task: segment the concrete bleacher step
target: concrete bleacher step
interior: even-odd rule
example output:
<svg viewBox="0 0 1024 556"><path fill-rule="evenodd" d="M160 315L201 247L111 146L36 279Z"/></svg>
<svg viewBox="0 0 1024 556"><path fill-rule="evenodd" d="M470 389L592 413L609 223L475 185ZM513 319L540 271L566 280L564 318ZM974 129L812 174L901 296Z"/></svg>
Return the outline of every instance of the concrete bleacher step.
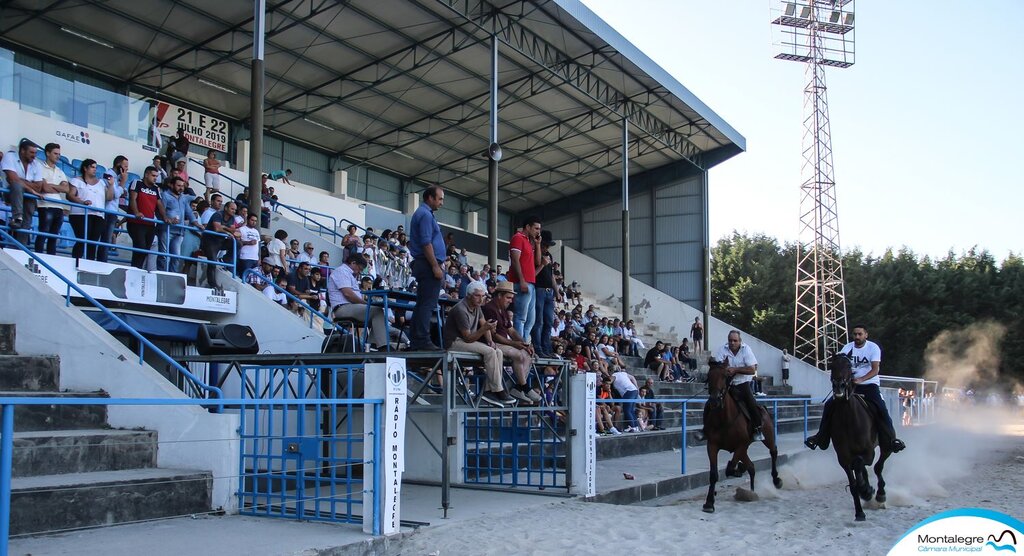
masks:
<svg viewBox="0 0 1024 556"><path fill-rule="evenodd" d="M62 430L101 429L106 427L107 409L106 405L18 405L15 409L15 431L49 431ZM40 392L18 391L0 391L0 397L79 397L84 398L109 397L105 392Z"/></svg>
<svg viewBox="0 0 1024 556"><path fill-rule="evenodd" d="M528 466L532 472L540 473L542 469L566 469L567 461L563 443L547 444L519 444L514 446L510 444L488 447L482 442L479 448L468 448L465 457L465 472L468 478L475 479L506 474L516 471L526 471Z"/></svg>
<svg viewBox="0 0 1024 556"><path fill-rule="evenodd" d="M151 431L95 430L72 430L17 432L14 436L13 477L67 474L155 467L157 459L157 434Z"/></svg>
<svg viewBox="0 0 1024 556"><path fill-rule="evenodd" d="M138 469L13 478L12 484L10 533L14 535L113 525L120 523L187 515L209 511L211 505L212 477L211 473L172 469L147 468Z"/></svg>
<svg viewBox="0 0 1024 556"><path fill-rule="evenodd" d="M52 356L30 356L10 354L1 354L0 359L0 390L15 391L43 391L56 392L59 378L59 358Z"/></svg>

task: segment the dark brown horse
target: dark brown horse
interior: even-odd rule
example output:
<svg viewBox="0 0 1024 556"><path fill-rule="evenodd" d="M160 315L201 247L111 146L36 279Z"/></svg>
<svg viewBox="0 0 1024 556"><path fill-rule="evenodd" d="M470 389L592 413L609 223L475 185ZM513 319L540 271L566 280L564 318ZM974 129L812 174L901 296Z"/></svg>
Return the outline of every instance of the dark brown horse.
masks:
<svg viewBox="0 0 1024 556"><path fill-rule="evenodd" d="M726 476L741 476L744 468L750 477L750 489L754 491L755 479L755 468L748 454L748 449L753 440L750 424L734 398L727 394L729 379L725 364L709 359L708 387L709 397L705 414L704 431L709 459L710 481L707 498L702 511L709 513L714 513L715 489L718 478L718 450L725 450L734 454L733 459L726 465ZM764 444L768 448L771 458L771 473L775 487L781 489L782 483L777 470L777 459L778 453L775 441L773 424L770 416L764 408L759 406L763 423Z"/></svg>
<svg viewBox="0 0 1024 556"><path fill-rule="evenodd" d="M868 477L866 467L872 463L878 443L878 432L868 404L859 395L855 395L851 360L845 354L836 354L831 357L829 365L833 395L831 419L828 432L837 455L838 462L846 473L854 502L856 522L866 520L860 500L869 501L874 493L876 501L882 503L886 502L885 485L882 475L884 463L891 453L891 448L883 446L878 461L874 466L878 484L877 495L871 486Z"/></svg>

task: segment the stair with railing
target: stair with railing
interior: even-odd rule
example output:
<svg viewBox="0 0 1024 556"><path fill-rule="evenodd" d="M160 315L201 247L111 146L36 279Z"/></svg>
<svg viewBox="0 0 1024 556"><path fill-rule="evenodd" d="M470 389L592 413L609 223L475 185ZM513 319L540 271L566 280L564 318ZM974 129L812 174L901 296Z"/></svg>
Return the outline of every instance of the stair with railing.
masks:
<svg viewBox="0 0 1024 556"><path fill-rule="evenodd" d="M18 405L15 410L12 460L11 535L62 531L207 512L211 509L212 475L207 471L157 468L158 436L155 431L111 429L107 423L106 405L56 405ZM14 350L15 324L0 326L0 397L104 398L105 392L69 392L60 389L60 361L58 357L18 355Z"/></svg>

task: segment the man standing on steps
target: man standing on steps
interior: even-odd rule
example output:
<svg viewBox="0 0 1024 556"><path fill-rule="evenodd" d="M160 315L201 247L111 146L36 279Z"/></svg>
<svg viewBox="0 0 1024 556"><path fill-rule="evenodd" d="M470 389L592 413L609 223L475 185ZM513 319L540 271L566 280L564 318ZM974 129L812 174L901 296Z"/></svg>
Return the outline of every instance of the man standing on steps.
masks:
<svg viewBox="0 0 1024 556"><path fill-rule="evenodd" d="M431 318L437 307L443 276L441 265L445 257L445 244L439 225L433 213L443 206L445 193L441 187L435 185L424 189L421 204L412 217L410 224L408 247L413 258L411 269L417 284L417 300L412 317L409 351L437 351L442 349L431 342L430 331Z"/></svg>
<svg viewBox="0 0 1024 556"><path fill-rule="evenodd" d="M868 331L865 325L858 325L853 328L854 341L846 344L840 352L851 358L855 393L863 396L865 401L874 407L874 417L878 432L879 445L889 444L894 453L902 451L906 446L904 442L896 437L894 426L880 393L880 372L881 348L875 343L868 340ZM830 438L829 431L832 405L835 399L830 398L824 405L818 433L805 440L805 445L811 449L819 448L823 450L828 449Z"/></svg>
<svg viewBox="0 0 1024 556"><path fill-rule="evenodd" d="M516 289L516 297L514 305L514 326L517 333L525 339L530 339L536 318L536 270L541 264L540 240L541 226L539 218L535 216L529 216L524 220L521 230L514 234L509 243L510 270L507 275L508 281L513 283Z"/></svg>

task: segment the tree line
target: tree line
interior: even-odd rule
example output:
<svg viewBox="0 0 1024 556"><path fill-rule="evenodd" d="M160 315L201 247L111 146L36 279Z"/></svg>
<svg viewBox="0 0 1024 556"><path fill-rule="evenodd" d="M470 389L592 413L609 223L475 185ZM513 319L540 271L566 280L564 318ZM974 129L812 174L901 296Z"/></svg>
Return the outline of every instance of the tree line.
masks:
<svg viewBox="0 0 1024 556"><path fill-rule="evenodd" d="M997 341L1001 373L1022 380L1024 374L1024 259L1012 253L999 264L988 250L973 248L959 255L951 251L944 258L932 260L905 247L897 250L888 249L881 256L867 255L856 248L842 255L849 327L859 323L868 326L871 338L883 346L883 374L918 377L923 375L930 342L948 342L948 334L938 338L945 331L958 330L979 323L994 323L1006 332ZM719 240L711 253L712 314L774 345L792 350L797 244L780 244L776 239L763 235L734 234ZM943 346L953 354L967 350L969 346Z"/></svg>

